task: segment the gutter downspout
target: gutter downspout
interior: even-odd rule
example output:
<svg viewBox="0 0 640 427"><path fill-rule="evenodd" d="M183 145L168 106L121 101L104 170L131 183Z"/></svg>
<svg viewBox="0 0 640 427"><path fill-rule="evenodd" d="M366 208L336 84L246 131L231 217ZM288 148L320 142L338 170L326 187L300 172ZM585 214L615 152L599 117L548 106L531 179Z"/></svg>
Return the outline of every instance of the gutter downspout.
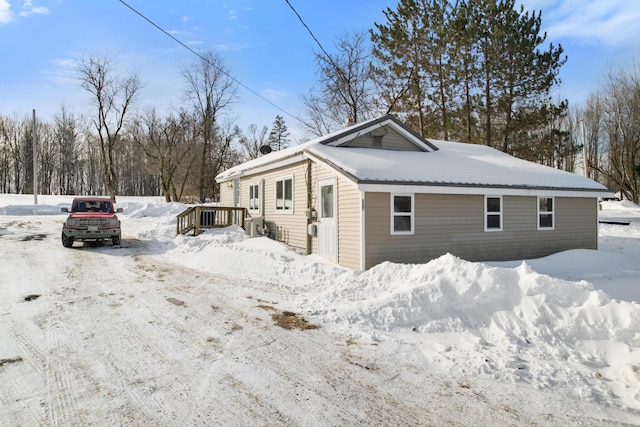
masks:
<svg viewBox="0 0 640 427"><path fill-rule="evenodd" d="M306 219L306 227L305 227L307 231L306 236L306 254L309 255L312 253L312 237L308 232L311 222L312 200L312 174L311 167L312 163L311 159L307 159L307 167L305 181L306 181L307 193Z"/></svg>

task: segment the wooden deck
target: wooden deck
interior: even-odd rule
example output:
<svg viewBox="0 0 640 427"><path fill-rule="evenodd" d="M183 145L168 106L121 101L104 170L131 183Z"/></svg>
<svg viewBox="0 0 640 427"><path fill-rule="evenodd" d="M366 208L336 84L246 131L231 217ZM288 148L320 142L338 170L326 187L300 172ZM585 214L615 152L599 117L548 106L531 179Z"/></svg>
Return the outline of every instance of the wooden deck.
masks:
<svg viewBox="0 0 640 427"><path fill-rule="evenodd" d="M194 206L177 215L177 234L186 234L192 231L194 236L200 235L202 229L227 227L235 224L245 229L245 222L247 214L246 208L236 207L208 206Z"/></svg>

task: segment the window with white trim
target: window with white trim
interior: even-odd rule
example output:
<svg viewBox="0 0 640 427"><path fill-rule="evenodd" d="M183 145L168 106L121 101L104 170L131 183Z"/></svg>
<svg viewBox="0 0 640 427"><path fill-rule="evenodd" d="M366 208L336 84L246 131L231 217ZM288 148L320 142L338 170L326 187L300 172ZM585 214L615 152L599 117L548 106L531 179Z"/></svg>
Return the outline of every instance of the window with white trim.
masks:
<svg viewBox="0 0 640 427"><path fill-rule="evenodd" d="M275 193L276 197L275 204L275 208L276 212L285 213L293 213L293 177L286 177L275 181Z"/></svg>
<svg viewBox="0 0 640 427"><path fill-rule="evenodd" d="M538 230L554 230L554 197L538 197Z"/></svg>
<svg viewBox="0 0 640 427"><path fill-rule="evenodd" d="M254 211L260 210L259 209L260 203L259 188L259 184L255 183L257 184L253 184L249 185L249 210Z"/></svg>
<svg viewBox="0 0 640 427"><path fill-rule="evenodd" d="M502 196L485 196L485 231L502 231L503 224L502 205Z"/></svg>
<svg viewBox="0 0 640 427"><path fill-rule="evenodd" d="M391 194L391 234L414 234L414 194Z"/></svg>

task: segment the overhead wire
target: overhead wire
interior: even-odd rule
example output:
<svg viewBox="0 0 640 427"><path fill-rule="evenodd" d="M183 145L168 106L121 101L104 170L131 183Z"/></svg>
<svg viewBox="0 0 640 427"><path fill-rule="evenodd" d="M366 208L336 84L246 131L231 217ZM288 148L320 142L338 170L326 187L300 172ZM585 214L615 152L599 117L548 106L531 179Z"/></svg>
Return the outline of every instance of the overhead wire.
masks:
<svg viewBox="0 0 640 427"><path fill-rule="evenodd" d="M315 42L319 47L329 63L335 70L337 74L343 81L345 87L349 87L349 82L347 77L343 69L336 64L331 56L325 49L308 25L306 23L298 12L290 2L289 0L285 0L287 4L297 17L301 24L303 25Z"/></svg>
<svg viewBox="0 0 640 427"><path fill-rule="evenodd" d="M176 37L171 34L153 21L123 0L118 1L150 24L180 45L225 75L240 86L290 117L302 123L305 123L299 117L295 116L249 87L231 75L223 69L210 62L207 58L187 45Z"/></svg>

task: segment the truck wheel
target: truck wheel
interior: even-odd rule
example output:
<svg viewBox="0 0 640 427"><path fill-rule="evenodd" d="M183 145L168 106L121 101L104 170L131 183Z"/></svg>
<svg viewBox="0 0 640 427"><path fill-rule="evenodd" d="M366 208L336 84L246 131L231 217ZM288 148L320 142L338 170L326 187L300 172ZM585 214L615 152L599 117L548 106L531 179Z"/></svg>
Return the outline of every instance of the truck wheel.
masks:
<svg viewBox="0 0 640 427"><path fill-rule="evenodd" d="M117 246L121 244L121 237L119 236L115 236L117 237L112 237L112 242L113 246Z"/></svg>
<svg viewBox="0 0 640 427"><path fill-rule="evenodd" d="M73 246L73 238L70 237L65 235L66 234L62 233L62 243L64 247L69 248Z"/></svg>

